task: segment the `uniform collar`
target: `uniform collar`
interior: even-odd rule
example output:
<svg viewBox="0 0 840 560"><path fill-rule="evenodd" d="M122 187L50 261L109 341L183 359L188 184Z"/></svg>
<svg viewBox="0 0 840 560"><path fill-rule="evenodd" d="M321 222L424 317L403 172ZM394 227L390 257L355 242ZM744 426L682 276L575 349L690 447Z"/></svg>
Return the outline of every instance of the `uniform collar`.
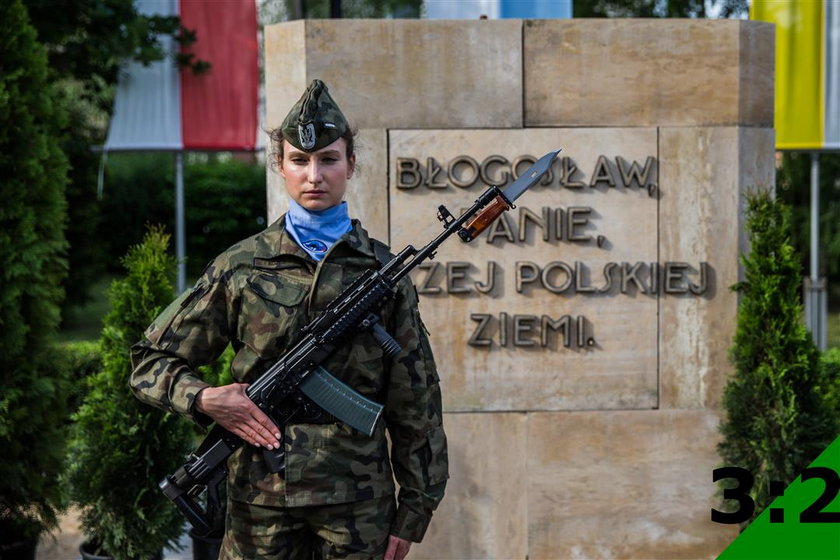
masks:
<svg viewBox="0 0 840 560"><path fill-rule="evenodd" d="M257 245L254 258L270 259L282 256L291 256L309 261L315 262L292 238L287 232L285 226L285 213L257 237ZM353 251L369 257L375 258L370 238L367 232L356 219L351 219L351 231L342 236L336 243Z"/></svg>

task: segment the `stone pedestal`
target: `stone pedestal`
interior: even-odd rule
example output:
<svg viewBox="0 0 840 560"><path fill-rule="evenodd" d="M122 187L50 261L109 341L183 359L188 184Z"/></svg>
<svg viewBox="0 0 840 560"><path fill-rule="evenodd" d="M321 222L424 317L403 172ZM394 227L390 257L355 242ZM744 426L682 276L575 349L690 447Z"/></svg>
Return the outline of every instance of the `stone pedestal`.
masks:
<svg viewBox="0 0 840 560"><path fill-rule="evenodd" d="M352 213L395 249L427 242L441 227L434 216L440 203L456 214L492 183L504 186L544 152L563 148L548 177L518 200L517 208L468 246L453 238L414 277L441 374L452 479L426 540L411 550L414 558L704 558L716 556L738 532L734 527L710 523L709 510L717 504L711 471L721 463L716 451L722 388L731 370L726 357L735 327L737 298L728 288L739 279L738 255L743 251L742 196L748 190L774 188L773 84L774 32L769 24L739 21L631 20L305 21L266 28L267 126L276 126L313 77L323 79L360 134L359 173L347 193ZM282 182L269 173L270 218L283 213Z"/></svg>

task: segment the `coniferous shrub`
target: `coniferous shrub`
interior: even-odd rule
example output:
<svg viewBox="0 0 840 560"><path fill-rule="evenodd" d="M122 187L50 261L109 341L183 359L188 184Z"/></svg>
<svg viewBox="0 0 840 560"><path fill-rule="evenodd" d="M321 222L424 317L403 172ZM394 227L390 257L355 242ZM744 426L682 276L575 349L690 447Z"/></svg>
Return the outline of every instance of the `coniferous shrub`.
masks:
<svg viewBox="0 0 840 560"><path fill-rule="evenodd" d="M172 280L175 272L175 260L167 251L170 237L159 228L151 228L141 244L131 248L123 260L128 275L113 282L109 293L111 308L105 319L100 341L102 369L88 380L88 391L74 418L67 482L72 501L82 507L81 527L89 541L117 559L150 558L167 546L174 546L182 532L183 518L158 488L157 483L180 466L193 443L193 432L189 423L174 415L166 414L139 402L130 390L128 380L131 370L129 348L142 337L145 329L173 298Z"/></svg>
<svg viewBox="0 0 840 560"><path fill-rule="evenodd" d="M64 232L66 211L64 197L68 162L58 146L65 119L48 78L46 53L39 43L20 0L0 2L0 369L0 451L0 557L3 545L24 538L33 538L55 523L60 497L58 475L63 468L64 384L53 348L62 297L60 285L66 273Z"/></svg>
<svg viewBox="0 0 840 560"><path fill-rule="evenodd" d="M79 407L86 393L87 380L101 370L102 362L99 342L93 341L76 341L60 344L59 349L59 357L69 386L65 396L69 413L74 413Z"/></svg>
<svg viewBox="0 0 840 560"><path fill-rule="evenodd" d="M789 483L834 439L835 431L834 422L823 400L815 389L819 383L818 352L802 320L802 308L798 298L801 283L799 259L789 240L789 208L764 190L747 195L746 225L751 249L741 260L744 270L744 280L733 287L740 295L735 337L729 354L736 370L724 389L723 405L727 416L720 428L724 437L718 448L725 465L746 468L756 479L750 493L756 503L755 518L771 501L769 484L773 479Z"/></svg>

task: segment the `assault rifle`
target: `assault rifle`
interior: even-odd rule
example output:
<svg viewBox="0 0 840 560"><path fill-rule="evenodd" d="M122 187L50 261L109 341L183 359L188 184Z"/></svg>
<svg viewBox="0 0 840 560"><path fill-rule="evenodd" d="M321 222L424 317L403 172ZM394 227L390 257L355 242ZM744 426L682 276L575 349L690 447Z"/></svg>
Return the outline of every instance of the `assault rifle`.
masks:
<svg viewBox="0 0 840 560"><path fill-rule="evenodd" d="M270 417L285 425L303 406L309 406L301 394L338 419L363 433L371 435L384 406L367 399L329 373L321 364L342 344L362 330L370 331L387 355L394 357L402 348L381 326L378 315L383 304L395 295L397 283L422 261L433 258L442 242L455 232L465 243L473 240L501 214L514 207L514 201L544 175L559 152L558 149L543 156L503 191L492 185L459 217L455 218L442 204L437 215L445 230L421 249L408 245L381 268L364 274L332 301L320 315L302 329L301 338L292 349L266 370L246 390L247 396ZM166 476L158 486L175 504L199 533L206 534L211 528L207 513L195 500L208 487L208 503L218 500L217 487L226 475L225 460L246 442L219 426L215 425L196 450L174 474ZM272 472L282 472L284 459L282 448L263 452Z"/></svg>

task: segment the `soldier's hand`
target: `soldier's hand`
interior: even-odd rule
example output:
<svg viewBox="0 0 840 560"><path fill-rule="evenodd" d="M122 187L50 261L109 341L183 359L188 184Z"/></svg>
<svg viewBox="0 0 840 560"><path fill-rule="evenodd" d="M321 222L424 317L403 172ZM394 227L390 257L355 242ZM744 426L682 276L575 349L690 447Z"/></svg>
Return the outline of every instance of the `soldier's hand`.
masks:
<svg viewBox="0 0 840 560"><path fill-rule="evenodd" d="M248 398L245 392L248 384L235 383L219 387L208 387L199 392L195 404L196 409L210 417L223 428L236 435L251 445L273 449L279 448L280 442L280 431L268 416Z"/></svg>
<svg viewBox="0 0 840 560"><path fill-rule="evenodd" d="M388 545L384 556L384 560L403 560L408 553L412 542L392 535L389 535Z"/></svg>

